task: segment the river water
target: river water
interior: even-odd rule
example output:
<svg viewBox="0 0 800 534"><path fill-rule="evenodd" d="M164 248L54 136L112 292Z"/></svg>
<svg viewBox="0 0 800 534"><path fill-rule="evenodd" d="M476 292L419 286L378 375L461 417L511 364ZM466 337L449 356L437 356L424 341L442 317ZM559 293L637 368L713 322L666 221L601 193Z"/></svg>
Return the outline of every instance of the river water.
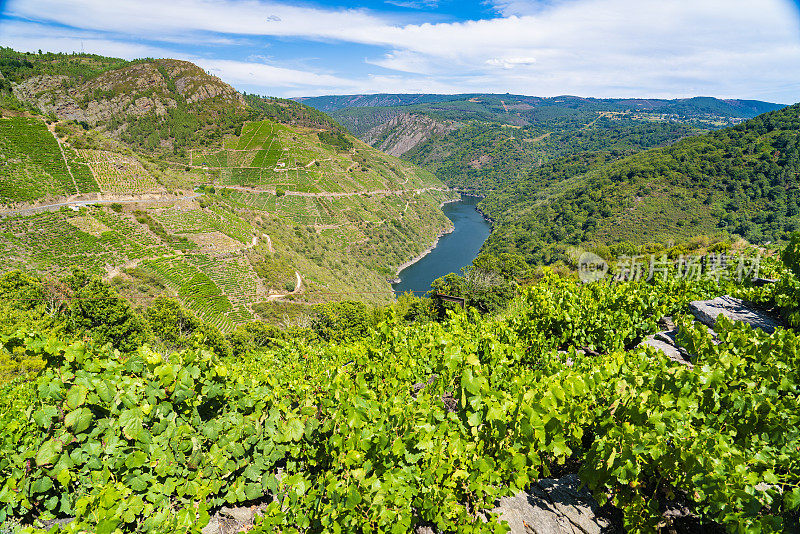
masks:
<svg viewBox="0 0 800 534"><path fill-rule="evenodd" d="M436 279L450 273L460 273L461 268L470 265L490 233L491 226L476 209L479 198L463 196L462 200L444 205L443 212L454 223L454 231L441 237L436 247L419 261L406 268L399 273L400 282L392 286L397 295L411 291L418 295L423 295L430 290L431 283Z"/></svg>

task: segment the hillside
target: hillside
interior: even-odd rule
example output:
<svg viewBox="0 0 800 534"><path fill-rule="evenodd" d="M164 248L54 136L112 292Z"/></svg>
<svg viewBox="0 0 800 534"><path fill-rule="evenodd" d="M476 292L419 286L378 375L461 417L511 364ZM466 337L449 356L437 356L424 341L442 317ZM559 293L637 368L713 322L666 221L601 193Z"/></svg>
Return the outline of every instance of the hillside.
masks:
<svg viewBox="0 0 800 534"><path fill-rule="evenodd" d="M585 283L551 274L520 289L505 314L488 317L460 307L433 321L404 317L401 302L372 314L341 302L338 321L282 331L253 322L224 337L166 299L141 315L101 282L76 275L67 282L73 296L104 294L103 299L60 301L53 283L12 272L0 277L0 523L13 533L136 532L157 534L248 531L252 534L354 532L469 532L481 534L534 531L526 525L568 525L571 533L790 533L796 530L800 505L800 437L795 424L800 413L800 337L790 328L751 311L744 322L706 316L694 322L691 313L718 295L758 296L800 318L800 236L782 253L786 269L771 261L769 272L781 280L766 289L710 277L694 280L657 276L653 280Z"/></svg>
<svg viewBox="0 0 800 534"><path fill-rule="evenodd" d="M390 120L371 129L364 134L363 140L367 143L382 151L394 156L401 156L418 145L434 138L438 138L459 127L459 124L451 121L440 122L423 115L413 114L400 114Z"/></svg>
<svg viewBox="0 0 800 534"><path fill-rule="evenodd" d="M346 109L377 107L405 106L476 100L497 104L501 101L511 104L525 104L534 107L582 108L596 110L621 111L639 110L690 115L696 115L709 113L729 117L752 117L784 106L760 101L731 99L723 100L710 97L699 97L679 99L609 99L587 98L566 95L548 98L522 95L479 93L471 94L383 94L361 95L334 95L314 97L300 97L296 100L325 112L334 112Z"/></svg>
<svg viewBox="0 0 800 534"><path fill-rule="evenodd" d="M360 96L351 100L340 97L302 99L308 103L332 110L332 115L352 133L367 142L429 169L450 186L483 194L503 187L547 161L589 150L612 150L624 155L644 149L666 145L685 137L735 124L764 112L779 109L780 105L754 101L701 98L669 100L647 99L599 99L568 96L545 98L516 95L473 94L464 95L410 95L399 104L386 105L386 95Z"/></svg>
<svg viewBox="0 0 800 534"><path fill-rule="evenodd" d="M0 100L0 188L3 270L19 268L60 276L77 266L114 281L119 290L142 305L159 293L175 295L206 320L226 331L260 311L269 315L287 301L315 303L353 295L359 300L384 301L392 297L389 279L398 265L417 255L450 225L439 205L452 196L432 174L380 152L349 135L325 114L293 101L244 95L190 63L171 60L126 61L87 55L23 54L4 49L0 50L0 71L9 83Z"/></svg>
<svg viewBox="0 0 800 534"><path fill-rule="evenodd" d="M616 161L601 153L561 159L528 174L525 178L484 200L480 207L498 222L486 246L487 251L517 251L533 263L549 263L564 258L565 247L572 245L594 246L611 255L635 253L641 244L687 240L695 236L726 232L743 237L754 244L783 240L789 232L800 228L800 186L798 179L800 160L800 137L799 104L768 113L733 127L683 140L669 147L651 150Z"/></svg>

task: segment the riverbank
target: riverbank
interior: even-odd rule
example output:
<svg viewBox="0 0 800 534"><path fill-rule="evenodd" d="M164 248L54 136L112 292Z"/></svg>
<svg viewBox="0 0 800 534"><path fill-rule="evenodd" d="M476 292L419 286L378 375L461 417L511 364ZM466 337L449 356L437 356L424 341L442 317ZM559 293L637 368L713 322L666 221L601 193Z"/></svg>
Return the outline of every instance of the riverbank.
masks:
<svg viewBox="0 0 800 534"><path fill-rule="evenodd" d="M391 284L396 284L401 282L400 273L407 268L413 265L421 260L433 251L438 245L440 239L444 236L453 232L455 228L451 221L450 228L439 233L439 234L429 247L418 255L400 265L396 270L396 278L387 281ZM450 200L442 203L442 206L447 203L454 202L458 202L458 200Z"/></svg>
<svg viewBox="0 0 800 534"><path fill-rule="evenodd" d="M405 269L416 263L429 254L438 246L439 241L443 236L453 232L455 228L451 221L449 230L442 231L428 248L418 255L411 259L403 263L396 269L395 278L387 280L390 284L396 284L401 282L400 273ZM462 201L459 197L458 199L452 199L446 200L440 203L440 208L443 208L447 204Z"/></svg>

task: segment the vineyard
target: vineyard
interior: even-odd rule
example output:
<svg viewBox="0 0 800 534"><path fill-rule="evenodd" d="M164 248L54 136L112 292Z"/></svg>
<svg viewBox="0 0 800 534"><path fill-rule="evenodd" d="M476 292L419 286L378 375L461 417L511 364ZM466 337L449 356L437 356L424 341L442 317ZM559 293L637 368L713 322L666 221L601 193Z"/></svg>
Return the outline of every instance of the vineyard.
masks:
<svg viewBox="0 0 800 534"><path fill-rule="evenodd" d="M281 189L309 193L366 191L386 189L417 188L436 184L436 179L431 175L398 161L391 161L384 155L365 145L346 151L338 151L321 140L317 130L288 127L268 120L245 123L240 136L227 138L220 149L190 151L190 165L219 172L218 184L259 189Z"/></svg>
<svg viewBox="0 0 800 534"><path fill-rule="evenodd" d="M35 333L4 336L4 349L44 359L46 367L35 379L13 382L0 391L0 520L75 518L62 522L63 532L200 532L221 505L259 509L252 532L408 532L427 525L437 532L505 532L495 509L497 501L552 473L577 473L599 501L620 511L619 527L628 532L655 532L675 502L690 511L701 531L725 529L731 533L784 532L797 528L800 490L798 415L800 411L800 337L783 327L771 334L721 318L712 331L686 315L688 302L725 293L766 292L713 279L583 284L551 274L523 290L504 314L484 318L472 310L451 312L444 321L410 325L392 315L360 340L328 344L295 336L233 358L194 347L166 356L145 346L128 355L84 341L54 341ZM186 262L166 260L147 264L175 282L180 291L230 311L230 303L214 301L216 285ZM674 316L694 366L683 365L640 343L664 316ZM798 283L796 275L784 270L774 295ZM190 263L201 265L208 259L198 254Z"/></svg>
<svg viewBox="0 0 800 534"><path fill-rule="evenodd" d="M0 200L7 202L31 201L40 198L98 191L98 186L84 160L69 147L65 147L63 155L58 142L48 130L44 122L38 119L20 118L2 118L0 122Z"/></svg>
<svg viewBox="0 0 800 534"><path fill-rule="evenodd" d="M107 151L84 149L78 151L90 168L98 183L101 191L105 193L128 194L138 194L163 191L163 187L159 184L151 174L147 172L138 160L131 156Z"/></svg>

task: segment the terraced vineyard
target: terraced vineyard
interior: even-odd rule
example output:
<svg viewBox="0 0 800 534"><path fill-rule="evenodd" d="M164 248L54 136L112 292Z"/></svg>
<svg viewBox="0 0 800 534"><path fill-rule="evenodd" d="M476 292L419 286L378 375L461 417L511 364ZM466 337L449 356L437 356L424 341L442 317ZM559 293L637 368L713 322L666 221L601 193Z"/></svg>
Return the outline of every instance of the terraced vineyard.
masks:
<svg viewBox="0 0 800 534"><path fill-rule="evenodd" d="M106 151L88 149L78 150L80 155L88 164L102 192L122 194L139 194L153 192L161 192L165 189L157 181L141 164L137 159L123 154Z"/></svg>
<svg viewBox="0 0 800 534"><path fill-rule="evenodd" d="M402 188L407 189L419 188L439 184L432 175L390 158L360 142L350 150L335 150L319 137L319 130L308 128L292 128L267 120L244 124L240 137L229 137L223 143L223 149L207 150L194 150L189 153L191 166L204 168L216 172L218 185L238 186L271 191L279 189L309 193L338 193Z"/></svg>
<svg viewBox="0 0 800 534"><path fill-rule="evenodd" d="M63 154L59 144L41 120L21 117L0 118L0 201L11 202L29 201L45 197L51 197L98 191L98 186L87 166L71 148L66 147Z"/></svg>
<svg viewBox="0 0 800 534"><path fill-rule="evenodd" d="M382 153L347 134L331 119L296 102L243 97L217 79L210 88L223 91L225 98L208 97L209 104L189 104L190 97L205 98L202 90L185 96L188 107L176 114L118 117L113 106L102 107L103 121L57 116L0 119L0 202L5 203L0 220L1 272L18 268L60 278L77 267L112 281L118 291L142 308L159 293L175 296L205 320L225 331L254 318L253 305L290 299L303 305L346 298L388 302L393 296L389 283L397 266L422 252L450 224L438 206L452 196L431 173ZM94 76L101 76L120 92L147 92L151 79L180 75L191 64L144 61L116 70L112 64L77 81L75 86L96 88ZM35 79L28 77L20 98L52 111ZM156 100L174 90L189 90L178 83L151 90L147 97ZM98 201L96 206L55 210L59 203ZM52 97L68 102L74 96L55 88ZM108 104L107 98L88 93L81 106L94 99ZM223 99L235 108L218 114ZM298 272L303 285L293 293ZM199 67L188 74L202 76ZM175 98L163 105L171 109Z"/></svg>

